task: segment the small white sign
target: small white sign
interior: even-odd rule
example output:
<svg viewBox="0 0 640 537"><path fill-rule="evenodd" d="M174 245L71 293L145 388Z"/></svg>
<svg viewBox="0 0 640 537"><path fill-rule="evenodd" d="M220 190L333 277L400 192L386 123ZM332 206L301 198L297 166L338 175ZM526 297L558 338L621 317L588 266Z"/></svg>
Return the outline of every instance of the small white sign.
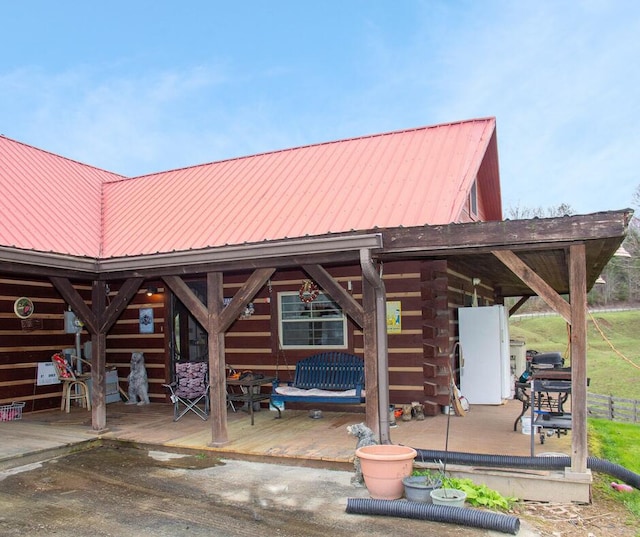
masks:
<svg viewBox="0 0 640 537"><path fill-rule="evenodd" d="M51 362L45 362L43 363L38 363L37 378L37 386L59 384L60 382L57 375L54 364Z"/></svg>

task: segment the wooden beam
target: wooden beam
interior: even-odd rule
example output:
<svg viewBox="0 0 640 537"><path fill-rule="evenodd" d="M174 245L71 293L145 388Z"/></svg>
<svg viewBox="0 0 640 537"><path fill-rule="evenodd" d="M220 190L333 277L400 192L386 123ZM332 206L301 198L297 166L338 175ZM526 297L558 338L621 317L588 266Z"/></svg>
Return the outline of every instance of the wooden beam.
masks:
<svg viewBox="0 0 640 537"><path fill-rule="evenodd" d="M586 259L584 245L580 244L571 247L569 261L569 272L571 292L571 315L572 319L570 343L571 349L571 364L572 390L571 397L572 429L571 433L572 445L571 470L575 473L586 473L588 452L587 437L587 362L586 356L587 342L587 320Z"/></svg>
<svg viewBox="0 0 640 537"><path fill-rule="evenodd" d="M99 330L93 333L91 338L92 344L91 369L92 387L92 431L97 432L106 431L106 330ZM106 306L106 286L105 282L94 281L92 287L92 314L96 321L98 327L104 326L104 321Z"/></svg>
<svg viewBox="0 0 640 537"><path fill-rule="evenodd" d="M178 276L163 276L163 280L167 285L205 330L208 330L209 322L209 317L207 309L201 301L182 279Z"/></svg>
<svg viewBox="0 0 640 537"><path fill-rule="evenodd" d="M528 296L523 296L512 307L509 311L509 316L513 315L527 302L530 297Z"/></svg>
<svg viewBox="0 0 640 537"><path fill-rule="evenodd" d="M246 259L240 261L204 262L192 264L178 264L170 266L153 266L153 260L149 262L149 267L141 268L104 271L99 275L103 280L120 280L130 277L143 276L147 279L155 279L170 275L191 275L212 272L224 272L243 271L248 269L269 268L283 269L299 267L304 264L358 264L358 253L353 251L345 251L332 253L296 255L285 257L278 257ZM8 272L17 272L12 269Z"/></svg>
<svg viewBox="0 0 640 537"><path fill-rule="evenodd" d="M84 323L88 331L92 334L106 332L112 327L138 290L143 281L143 278L131 278L125 281L114 298L105 310L100 312L100 321L104 325L100 325L96 316L96 312L91 310L84 300L71 283L68 278L60 277L50 277L52 283L71 307L74 312ZM101 281L101 285L104 290L106 297L106 283ZM97 282L95 280L93 284L95 286Z"/></svg>
<svg viewBox="0 0 640 537"><path fill-rule="evenodd" d="M219 315L217 331L224 333L238 318L242 313L248 304L275 272L276 268L262 268L254 271L244 284L236 293L229 304L223 308ZM209 308L210 313L212 308Z"/></svg>
<svg viewBox="0 0 640 537"><path fill-rule="evenodd" d="M438 251L463 249L467 254L471 254L475 248L502 247L509 245L512 250L522 246L532 249L536 246L544 248L548 248L577 241L604 239L615 237L624 238L630 217L628 211L606 212L567 217L542 218L488 222L479 222L400 228L391 228L382 230L383 235L384 253L419 251L434 253Z"/></svg>
<svg viewBox="0 0 640 537"><path fill-rule="evenodd" d="M364 310L363 326L365 383L366 392L365 407L365 417L366 425L374 432L377 439L380 439L379 400L378 343L376 335L376 301L375 290L372 284L363 276L362 281L363 302Z"/></svg>
<svg viewBox="0 0 640 537"><path fill-rule="evenodd" d="M94 280L92 286L91 309L70 282L68 278L60 277L49 277L53 284L78 317L84 322L85 327L91 335L92 346L91 367L92 391L92 428L94 432L102 432L106 430L106 335L138 290L143 280L142 278L131 278L125 281L108 307L106 305L106 282Z"/></svg>
<svg viewBox="0 0 640 537"><path fill-rule="evenodd" d="M220 324L218 320L221 316L223 309L223 273L207 273L207 298L209 321L207 328L208 336L209 371L211 415L212 446L220 446L229 443L226 408L227 404L226 395L226 373L224 335L224 330L220 330Z"/></svg>
<svg viewBox="0 0 640 537"><path fill-rule="evenodd" d="M571 323L571 314L569 304L559 295L532 269L528 266L515 254L511 251L507 250L496 250L491 253L496 257L544 300L548 304L569 323Z"/></svg>
<svg viewBox="0 0 640 537"><path fill-rule="evenodd" d="M96 334L100 333L100 328L96 317L94 313L87 305L82 297L73 286L68 278L62 277L50 277L50 280L66 302L70 305L76 316L83 322L87 329L92 334Z"/></svg>
<svg viewBox="0 0 640 537"><path fill-rule="evenodd" d="M305 264L301 267L321 286L353 321L361 328L363 327L364 317L364 309L322 266L318 265Z"/></svg>
<svg viewBox="0 0 640 537"><path fill-rule="evenodd" d="M143 278L130 278L123 283L115 297L111 301L104 313L98 331L107 333L115 323L137 292L143 282ZM106 296L106 287L105 294Z"/></svg>

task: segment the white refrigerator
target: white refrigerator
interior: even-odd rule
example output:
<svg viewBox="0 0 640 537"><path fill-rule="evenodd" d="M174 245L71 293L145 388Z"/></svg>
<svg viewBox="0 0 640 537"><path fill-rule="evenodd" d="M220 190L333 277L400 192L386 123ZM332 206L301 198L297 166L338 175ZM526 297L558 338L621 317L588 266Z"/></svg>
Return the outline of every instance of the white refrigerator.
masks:
<svg viewBox="0 0 640 537"><path fill-rule="evenodd" d="M462 356L460 367L460 392L471 404L498 405L511 397L510 351L507 313L503 305L459 308L459 338Z"/></svg>

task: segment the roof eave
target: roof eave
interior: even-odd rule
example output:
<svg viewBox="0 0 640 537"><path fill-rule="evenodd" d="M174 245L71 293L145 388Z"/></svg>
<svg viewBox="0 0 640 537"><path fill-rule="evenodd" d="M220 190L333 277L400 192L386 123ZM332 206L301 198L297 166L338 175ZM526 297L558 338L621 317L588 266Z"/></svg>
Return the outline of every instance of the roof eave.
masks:
<svg viewBox="0 0 640 537"><path fill-rule="evenodd" d="M383 246L381 233L313 237L229 246L186 251L181 251L105 259L99 259L4 247L0 247L0 261L15 265L37 267L88 275L107 274L120 272L173 267L187 267L207 264L241 262L265 258L285 258L289 257L299 259L305 256L346 252L358 252L362 249L377 249Z"/></svg>

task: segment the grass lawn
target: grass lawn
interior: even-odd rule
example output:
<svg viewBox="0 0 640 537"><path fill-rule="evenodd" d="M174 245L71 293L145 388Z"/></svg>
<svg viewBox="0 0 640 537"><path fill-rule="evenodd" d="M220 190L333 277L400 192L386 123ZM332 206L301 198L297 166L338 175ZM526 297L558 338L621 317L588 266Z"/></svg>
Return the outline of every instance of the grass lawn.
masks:
<svg viewBox="0 0 640 537"><path fill-rule="evenodd" d="M631 471L640 474L640 425L623 423L618 423L600 419L589 419L588 429L590 450L592 455L618 464ZM623 502L640 524L640 490L635 490L630 493L623 493L613 490L610 485L615 480L608 476L597 476L595 482L598 492Z"/></svg>
<svg viewBox="0 0 640 537"><path fill-rule="evenodd" d="M640 347L640 310L638 311L610 312L589 314L587 318L587 374L590 379L589 391L593 393L640 400L640 361L638 351ZM569 347L569 333L566 322L558 315L531 317L511 317L509 325L510 337L524 339L527 349L534 349L543 352L558 351L566 358L570 366Z"/></svg>
<svg viewBox="0 0 640 537"><path fill-rule="evenodd" d="M590 379L589 392L636 400L640 399L640 311L594 313L588 315L587 374ZM631 471L640 474L640 424L613 422L601 419L588 419L589 450L591 455L618 464ZM509 326L511 338L525 339L527 349L533 349L543 352L558 351L565 357L570 365L569 346L569 333L566 322L560 316L511 317ZM594 495L609 498L626 506L632 519L628 523L636 527L640 526L640 490L628 493L615 491L610 485L616 479L604 474L594 474Z"/></svg>

